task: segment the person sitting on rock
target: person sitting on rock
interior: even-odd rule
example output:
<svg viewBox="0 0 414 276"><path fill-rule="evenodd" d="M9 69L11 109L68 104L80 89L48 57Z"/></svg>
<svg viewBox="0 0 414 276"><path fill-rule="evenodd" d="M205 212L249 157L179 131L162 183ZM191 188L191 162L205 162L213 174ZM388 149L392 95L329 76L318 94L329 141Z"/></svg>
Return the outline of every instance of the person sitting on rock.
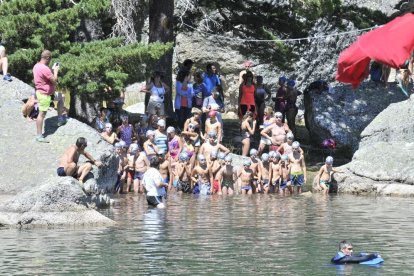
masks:
<svg viewBox="0 0 414 276"><path fill-rule="evenodd" d="M11 76L8 72L8 59L6 54L6 50L4 46L2 45L0 45L0 69L2 70L3 76L3 80L11 82L12 80Z"/></svg>
<svg viewBox="0 0 414 276"><path fill-rule="evenodd" d="M109 143L113 145L114 143L119 141L119 139L116 134L112 130L112 124L106 122L104 132L101 133L102 138Z"/></svg>
<svg viewBox="0 0 414 276"><path fill-rule="evenodd" d="M76 141L75 145L71 145L65 152L63 156L61 157L57 173L58 176L71 176L79 180L82 186L85 177L92 169L92 165L96 165L98 167L102 167L102 162L96 159L89 153L84 150L87 146L87 140L83 137L79 137ZM89 161L79 166L78 165L79 155L84 155Z"/></svg>

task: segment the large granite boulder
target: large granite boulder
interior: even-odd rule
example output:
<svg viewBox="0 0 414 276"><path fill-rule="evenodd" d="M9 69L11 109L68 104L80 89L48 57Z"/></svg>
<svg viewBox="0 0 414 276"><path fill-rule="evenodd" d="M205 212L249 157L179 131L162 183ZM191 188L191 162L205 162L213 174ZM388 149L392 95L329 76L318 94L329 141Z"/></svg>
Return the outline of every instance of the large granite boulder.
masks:
<svg viewBox="0 0 414 276"><path fill-rule="evenodd" d="M103 224L107 225L115 223L92 208L95 204L83 191L79 185L78 181L71 177L52 177L43 182L42 186L31 188L33 189L21 193L0 205L0 226L14 226L37 225L42 225L46 226L51 225L70 224L72 225Z"/></svg>
<svg viewBox="0 0 414 276"><path fill-rule="evenodd" d="M370 193L380 195L389 195L414 196L414 173L412 169L414 165L414 123L412 119L414 115L414 95L407 100L399 103L392 104L375 118L364 130L361 134L361 140L359 148L355 153L351 162L342 167L344 173L335 175L339 185L338 192L353 193Z"/></svg>
<svg viewBox="0 0 414 276"><path fill-rule="evenodd" d="M333 93L310 91L304 95L305 115L305 121L311 138L314 143L319 144L325 139L332 138L337 142L338 148L345 149L344 153L351 156L358 148L361 133L375 117L391 103L399 102L405 100L406 98L395 84L390 84L389 88L385 88L378 84L370 82L365 82L355 91L352 90L351 86L339 85L335 87Z"/></svg>
<svg viewBox="0 0 414 276"><path fill-rule="evenodd" d="M29 121L21 115L21 108L24 100L28 98L34 91L32 87L14 78L12 82L0 81L0 123L2 130L0 134L1 145L0 150L0 158L2 162L0 173L0 196L16 196L17 201L20 195L28 190L36 189L42 185L46 179L56 176L56 171L60 158L68 147L76 142L77 137L85 137L88 142L87 150L95 158L103 162L103 166L99 168L93 165L93 170L89 180L85 184L88 195L84 194L91 202L95 202L94 206L100 207L108 205L109 200L105 192L112 191L117 180L117 172L118 160L115 154L113 146L104 141L94 129L74 119L69 118L67 124L61 127L57 127L57 113L53 110L48 112L45 122L45 134L50 143L40 143L35 140L36 134L35 122ZM82 156L79 161L83 163L86 159ZM68 188L67 193L74 190ZM32 196L38 196L35 192Z"/></svg>

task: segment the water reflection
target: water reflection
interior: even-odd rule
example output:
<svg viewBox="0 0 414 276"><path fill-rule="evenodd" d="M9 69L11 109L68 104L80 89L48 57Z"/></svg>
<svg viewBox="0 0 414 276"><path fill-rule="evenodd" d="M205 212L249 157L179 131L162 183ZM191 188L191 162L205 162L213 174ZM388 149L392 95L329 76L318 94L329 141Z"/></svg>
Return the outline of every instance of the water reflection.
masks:
<svg viewBox="0 0 414 276"><path fill-rule="evenodd" d="M190 195L169 195L166 210L148 208L145 197L132 195L121 195L113 208L101 212L118 222L116 226L102 228L80 227L56 229L0 230L1 271L8 274L96 274L100 275L151 274L263 274L296 275L395 275L410 274L414 263L410 257L414 252L414 240L410 238L414 230L413 205L411 199L391 198L357 197L345 195L330 196L320 195L285 197L273 195L194 197ZM338 242L343 239L352 240L356 251L374 252L379 251L385 260L384 266L377 268L355 265L339 267L330 265L329 260L336 252Z"/></svg>

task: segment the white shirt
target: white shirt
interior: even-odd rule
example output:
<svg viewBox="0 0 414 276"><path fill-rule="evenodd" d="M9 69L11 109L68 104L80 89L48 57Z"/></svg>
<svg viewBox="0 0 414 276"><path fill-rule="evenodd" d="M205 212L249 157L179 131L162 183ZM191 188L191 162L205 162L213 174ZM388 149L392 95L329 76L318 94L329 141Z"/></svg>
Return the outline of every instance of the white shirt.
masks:
<svg viewBox="0 0 414 276"><path fill-rule="evenodd" d="M158 184L163 181L162 177L160 173L157 169L153 168L150 168L144 173L143 178L143 184L147 192L147 196L161 196L165 194L165 188L163 187L157 187L157 183Z"/></svg>
<svg viewBox="0 0 414 276"><path fill-rule="evenodd" d="M151 92L150 101L161 103L164 102L164 98L165 90L163 86L161 87L156 87L153 83L152 89L151 87Z"/></svg>

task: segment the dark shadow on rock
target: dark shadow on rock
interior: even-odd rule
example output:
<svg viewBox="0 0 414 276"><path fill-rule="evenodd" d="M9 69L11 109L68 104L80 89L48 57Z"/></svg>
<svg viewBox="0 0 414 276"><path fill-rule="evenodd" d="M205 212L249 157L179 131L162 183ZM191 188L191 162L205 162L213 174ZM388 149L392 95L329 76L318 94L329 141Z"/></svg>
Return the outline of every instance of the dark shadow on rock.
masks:
<svg viewBox="0 0 414 276"><path fill-rule="evenodd" d="M52 116L54 117L47 118L45 119L44 126L45 131L44 132L44 136L46 137L54 134L58 128L58 116Z"/></svg>
<svg viewBox="0 0 414 276"><path fill-rule="evenodd" d="M329 193L337 193L338 191L338 183L335 179L333 175L331 178L331 184L329 188Z"/></svg>

